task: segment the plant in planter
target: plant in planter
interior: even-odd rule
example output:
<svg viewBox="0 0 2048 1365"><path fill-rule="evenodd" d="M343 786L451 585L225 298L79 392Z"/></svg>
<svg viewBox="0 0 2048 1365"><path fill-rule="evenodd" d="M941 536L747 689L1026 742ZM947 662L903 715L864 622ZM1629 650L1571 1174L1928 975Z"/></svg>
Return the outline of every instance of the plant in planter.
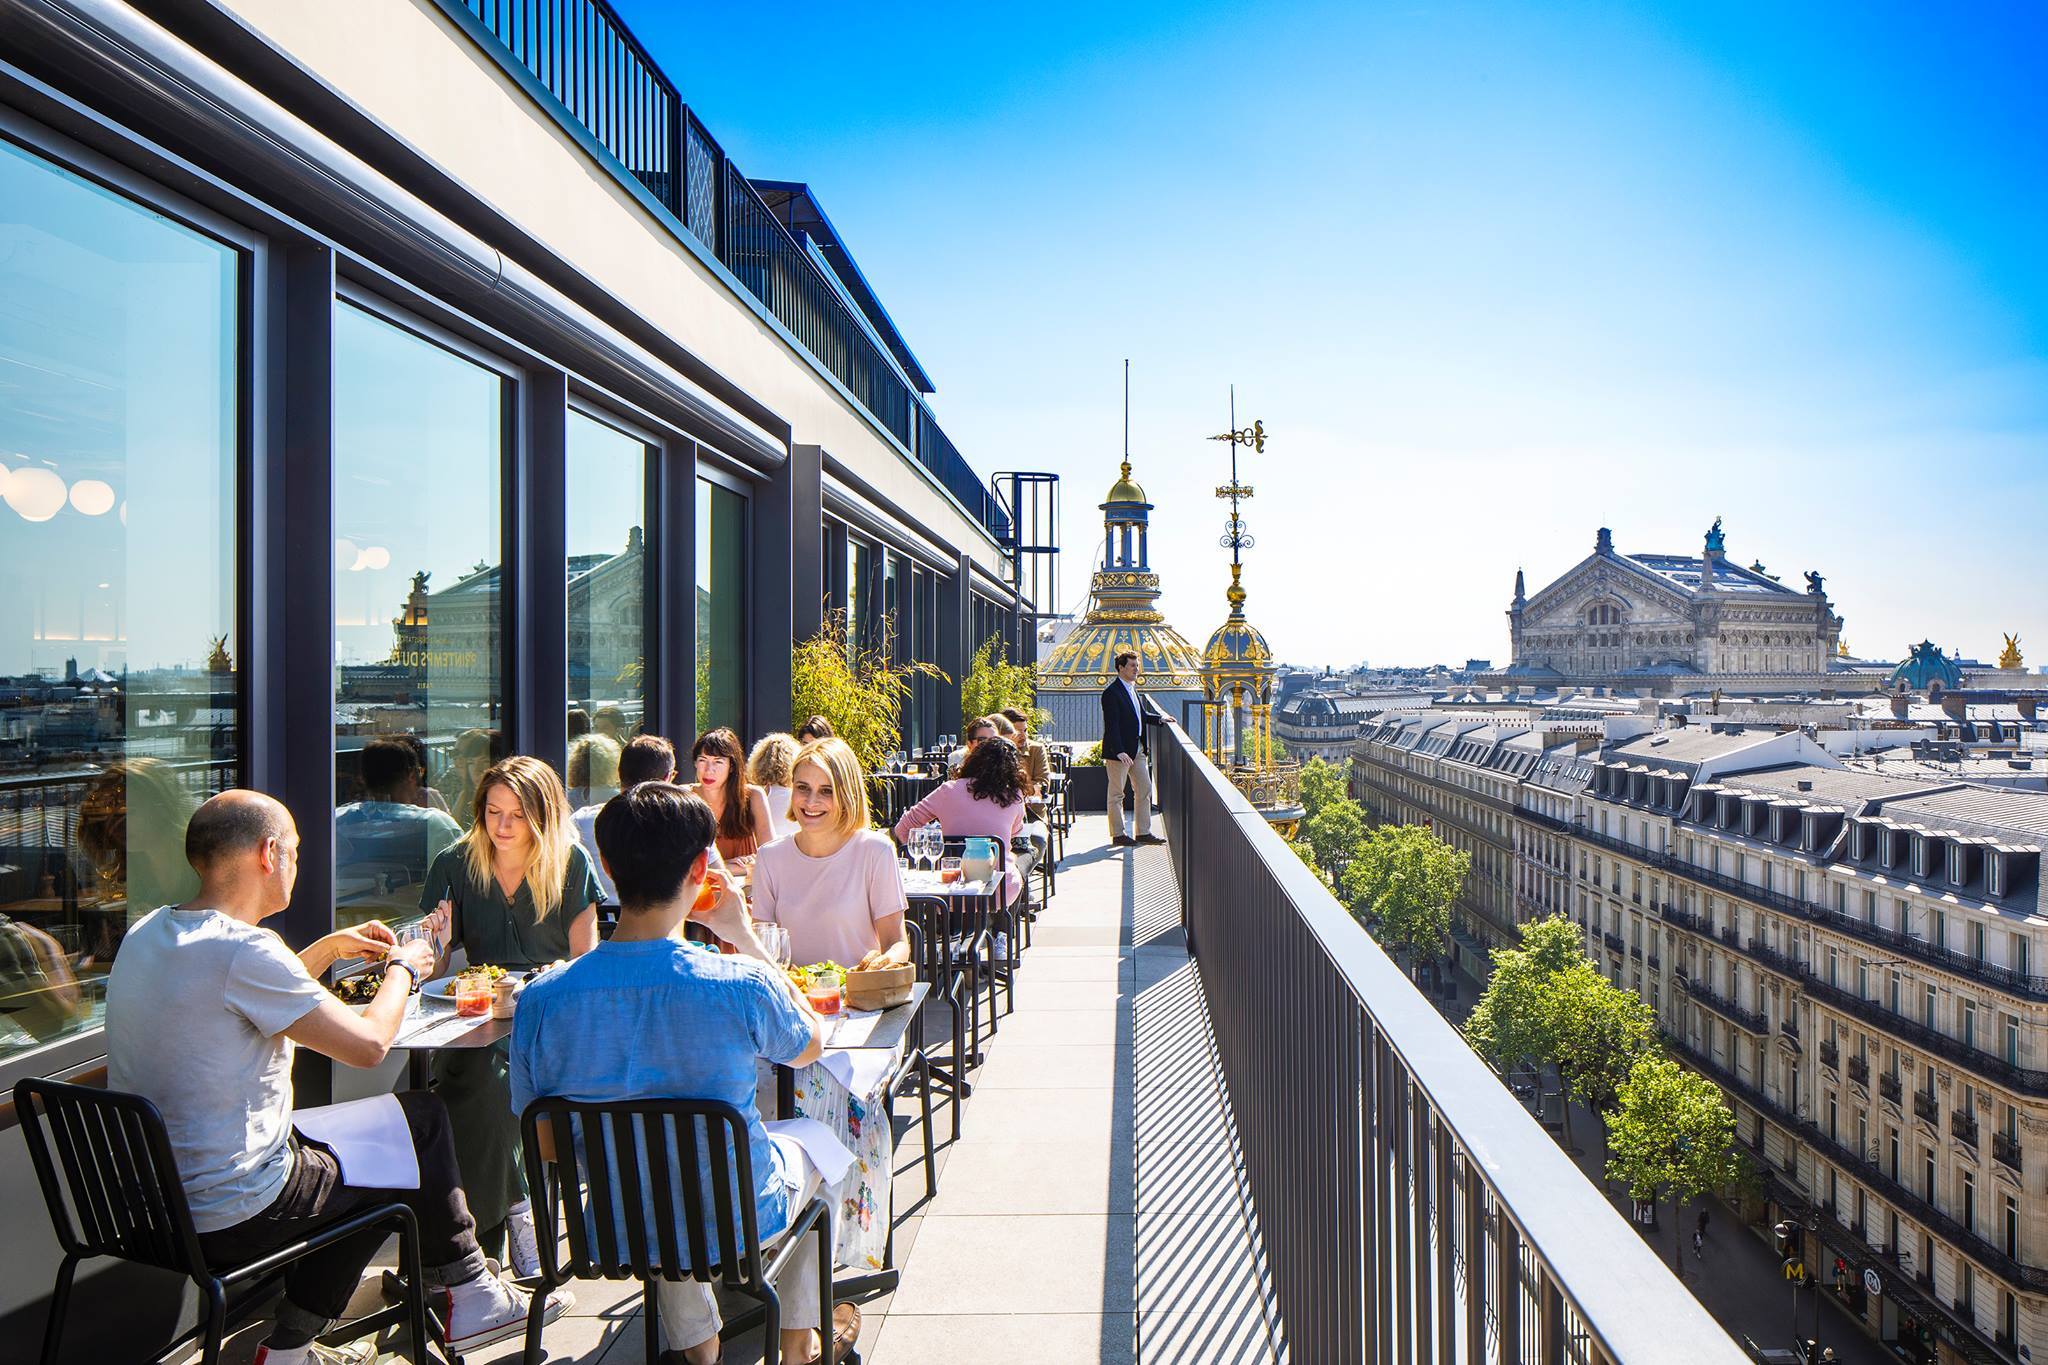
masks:
<svg viewBox="0 0 2048 1365"><path fill-rule="evenodd" d="M976 649L961 685L963 730L977 718L1013 707L1032 716L1033 732L1042 732L1050 718L1050 714L1035 708L1036 674L1035 665L1008 662L1007 648L997 637L991 636Z"/></svg>
<svg viewBox="0 0 2048 1365"><path fill-rule="evenodd" d="M829 614L817 635L793 646L791 712L793 716L823 715L832 725L836 735L850 745L866 772L877 770L901 744L901 712L918 676L950 681L936 666L922 661L892 662L893 621L885 617L879 640L856 648L849 645L844 611Z"/></svg>

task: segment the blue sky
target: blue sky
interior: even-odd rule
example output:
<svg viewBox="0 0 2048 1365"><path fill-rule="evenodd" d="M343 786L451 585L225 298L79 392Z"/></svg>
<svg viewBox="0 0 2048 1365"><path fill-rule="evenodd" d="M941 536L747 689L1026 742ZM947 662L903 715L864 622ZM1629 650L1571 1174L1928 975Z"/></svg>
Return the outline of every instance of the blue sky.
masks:
<svg viewBox="0 0 2048 1365"><path fill-rule="evenodd" d="M1048 468L1064 476L1067 605L1080 602L1120 444L1121 359L1133 360L1132 457L1157 506L1153 546L1175 625L1203 638L1223 617L1221 446L1229 384L1273 437L1251 469L1249 609L1283 658L1308 664L1505 658L1505 608L1517 566L1538 585L1581 559L1606 524L1622 550L1693 551L1716 514L1726 518L1730 554L1788 578L1820 569L1859 653L1894 658L1922 635L1988 659L2009 629L2048 664L2048 535L2048 82L2048 18L2028 7L1971 6L1965 25L1928 6L1504 5L706 6L620 0L621 10L746 173L810 182L938 386L933 407L977 469Z"/></svg>

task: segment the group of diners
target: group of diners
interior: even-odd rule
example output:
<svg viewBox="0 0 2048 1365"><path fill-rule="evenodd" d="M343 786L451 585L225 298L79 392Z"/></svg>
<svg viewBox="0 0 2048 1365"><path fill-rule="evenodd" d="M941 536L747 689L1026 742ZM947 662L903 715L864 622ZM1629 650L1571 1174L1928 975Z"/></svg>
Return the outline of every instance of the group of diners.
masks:
<svg viewBox="0 0 2048 1365"><path fill-rule="evenodd" d="M908 961L905 895L894 842L871 824L867 775L852 749L816 717L795 735L767 735L747 754L729 728L701 734L689 751L696 781L679 786L674 746L656 735L630 737L617 751L618 794L575 810L554 768L527 755L500 757L475 779L465 829L446 828L420 897L427 934L403 940L380 921L336 930L295 953L264 922L291 902L299 838L291 811L262 793L231 789L203 803L187 828L186 854L200 882L194 898L150 912L132 927L108 982L109 1086L147 1097L162 1111L205 1253L225 1266L260 1256L352 1211L399 1197L419 1218L425 1279L453 1351L473 1350L521 1331L531 1301L516 1279L539 1273L538 1235L520 1147L520 1113L538 1096L593 1102L669 1096L726 1100L747 1118L760 1237L769 1242L818 1190L819 1176L800 1148L766 1132L755 1098L758 1066L804 1067L820 1058L826 1029L753 930L758 921L782 926L793 962ZM354 1068L380 1065L396 1041L411 992L449 969L458 948L471 966L544 969L523 991L510 1038L491 1047L434 1051L431 1090L397 1096L418 1159L419 1187L397 1191L351 1186L334 1151L293 1127L292 1055L299 1044ZM958 773L902 815L896 837L936 819L948 835L1019 836L1033 795L1044 791L1043 745L1013 743L993 716L969 726ZM312 1255L294 1265L258 1365L353 1358L315 1342L343 1312L380 1238L373 1234ZM858 1331L858 1310L840 1304L831 1325L819 1322L814 1249L792 1253L782 1301L782 1360L838 1360ZM666 1349L692 1365L718 1360L720 1321L708 1286L664 1283L657 1294ZM406 745L364 759L364 782L376 800L415 803L421 776ZM360 1013L342 1004L318 979L342 959L363 959L382 985ZM682 931L691 920L726 949L707 951ZM610 935L600 934L600 905L618 907ZM558 1290L542 1310L551 1321L569 1302Z"/></svg>

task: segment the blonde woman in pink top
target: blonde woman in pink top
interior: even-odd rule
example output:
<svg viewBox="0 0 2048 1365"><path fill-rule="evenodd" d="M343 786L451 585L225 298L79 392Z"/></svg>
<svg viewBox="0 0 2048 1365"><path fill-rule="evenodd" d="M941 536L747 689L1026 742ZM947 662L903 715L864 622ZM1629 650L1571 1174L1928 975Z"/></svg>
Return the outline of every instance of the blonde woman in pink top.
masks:
<svg viewBox="0 0 2048 1365"><path fill-rule="evenodd" d="M851 966L877 950L893 966L910 961L904 925L906 903L893 844L885 834L869 828L869 806L860 763L845 741L827 737L804 744L792 764L790 810L798 826L795 834L761 846L756 855L751 888L753 918L780 924L790 933L793 962L806 964L829 961Z"/></svg>
<svg viewBox="0 0 2048 1365"><path fill-rule="evenodd" d="M1010 840L1022 831L1026 816L1022 767L1016 747L1003 737L985 738L968 752L958 778L948 781L910 808L893 828L897 841L904 842L912 830L937 819L948 838L984 836L999 840L1007 852ZM1006 854L1004 905L1014 900L1021 889L1021 877Z"/></svg>

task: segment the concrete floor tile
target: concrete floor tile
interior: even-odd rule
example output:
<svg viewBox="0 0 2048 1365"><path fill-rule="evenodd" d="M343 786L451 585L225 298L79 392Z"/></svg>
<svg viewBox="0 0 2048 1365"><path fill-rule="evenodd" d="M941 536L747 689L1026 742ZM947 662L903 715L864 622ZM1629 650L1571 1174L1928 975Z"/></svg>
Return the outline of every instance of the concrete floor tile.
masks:
<svg viewBox="0 0 2048 1365"><path fill-rule="evenodd" d="M929 1208L933 1216L989 1214L1021 1215L1133 1213L1135 1188L1125 1149L1104 1142L996 1141L962 1142L948 1166L938 1199Z"/></svg>
<svg viewBox="0 0 2048 1365"><path fill-rule="evenodd" d="M1135 1219L1129 1215L973 1216L943 1217L927 1216L918 1236L917 1254L908 1262L893 1305L895 1314L1003 1314L1124 1312L1134 1308Z"/></svg>
<svg viewBox="0 0 2048 1365"><path fill-rule="evenodd" d="M1227 1144L1211 1142L1189 1143L1141 1143L1137 1146L1135 1179L1137 1211L1142 1214L1225 1214L1241 1209L1240 1185L1235 1153Z"/></svg>
<svg viewBox="0 0 2048 1365"><path fill-rule="evenodd" d="M1275 1359L1262 1315L1245 1313L1205 1313L1143 1312L1138 1319L1139 1352L1146 1365L1270 1365Z"/></svg>
<svg viewBox="0 0 2048 1365"><path fill-rule="evenodd" d="M1026 1008L1001 1020L1001 1029L989 1046L991 1051L1005 1044L1107 1044L1131 1041L1131 1021L1127 1009L1065 1010L1034 1011L1030 1008Z"/></svg>
<svg viewBox="0 0 2048 1365"><path fill-rule="evenodd" d="M1078 1144L1097 1143L1107 1149L1114 1140L1130 1151L1130 1110L1128 1104L1109 1088L1080 1089L1010 1089L978 1091L968 1102L960 1147L977 1142Z"/></svg>
<svg viewBox="0 0 2048 1365"><path fill-rule="evenodd" d="M1128 984L1120 979L1081 981L1047 981L1025 978L1019 981L1019 1008L1030 1011L1102 1010L1129 1006L1131 995Z"/></svg>
<svg viewBox="0 0 2048 1365"><path fill-rule="evenodd" d="M1130 1046L1115 1044L1021 1044L1006 1035L972 1079L978 1095L985 1090L1016 1089L1107 1088L1127 1083L1133 1059ZM970 1097L967 1112L971 1113L975 1100Z"/></svg>
<svg viewBox="0 0 2048 1365"><path fill-rule="evenodd" d="M1039 1361L1076 1365L1136 1365L1135 1317L1127 1313L1018 1314L987 1318L907 1315L900 1312L891 1315L871 1355L864 1352L871 1365L932 1365L936 1362L993 1361Z"/></svg>
<svg viewBox="0 0 2048 1365"><path fill-rule="evenodd" d="M1025 955L1020 980L1028 990L1044 983L1098 981L1118 981L1127 987L1132 984L1133 957L1119 955L1070 953L1062 956L1041 957L1035 944Z"/></svg>

